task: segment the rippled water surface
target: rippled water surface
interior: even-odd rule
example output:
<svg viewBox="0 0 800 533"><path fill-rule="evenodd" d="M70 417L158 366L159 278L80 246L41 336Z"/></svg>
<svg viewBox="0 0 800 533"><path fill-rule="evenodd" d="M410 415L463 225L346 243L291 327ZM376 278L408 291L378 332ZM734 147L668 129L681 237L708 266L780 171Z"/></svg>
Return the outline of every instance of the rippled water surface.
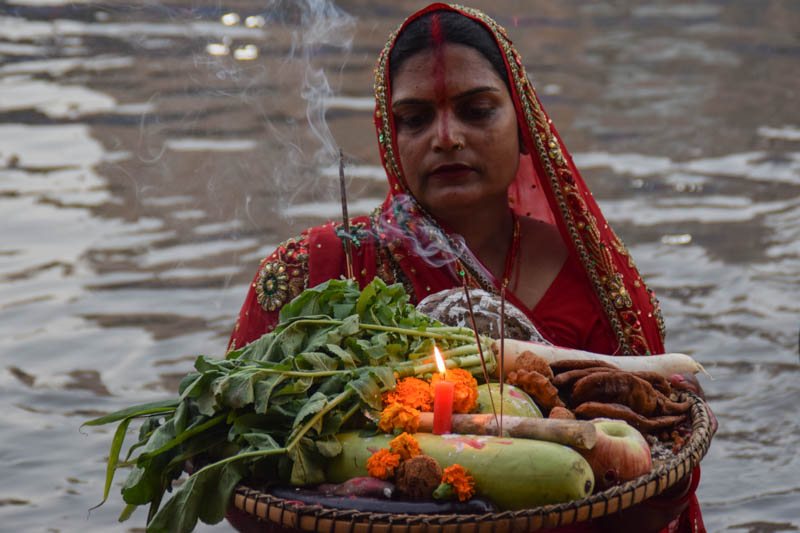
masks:
<svg viewBox="0 0 800 533"><path fill-rule="evenodd" d="M0 375L1 427L0 530L25 532L140 531L146 517L141 510L123 525L115 522L122 507L116 486L108 503L87 517L87 510L101 498L109 429L77 430L81 422L99 413L170 395L197 353L220 355L258 260L302 228L339 214L330 148L341 145L347 157L352 212L368 212L385 193L371 122L372 65L389 31L419 3L345 1L334 8L325 2L185 1L139 3L43 0L13 0L0 3ZM662 302L669 330L668 349L692 354L714 374L704 384L721 426L704 464L699 493L709 531L775 532L800 530L800 447L798 355L800 252L800 3L790 0L606 2L496 0L477 4L509 29L551 115L602 206ZM200 526L199 531L227 531L226 525Z"/></svg>

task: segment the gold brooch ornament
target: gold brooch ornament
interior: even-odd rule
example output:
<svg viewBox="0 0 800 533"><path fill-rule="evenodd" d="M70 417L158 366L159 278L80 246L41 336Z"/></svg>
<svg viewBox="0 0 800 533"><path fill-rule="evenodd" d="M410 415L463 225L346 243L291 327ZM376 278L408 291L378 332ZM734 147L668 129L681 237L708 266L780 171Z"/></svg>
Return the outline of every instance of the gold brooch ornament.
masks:
<svg viewBox="0 0 800 533"><path fill-rule="evenodd" d="M307 287L308 279L308 237L305 232L298 237L290 239L279 245L276 251L264 261L255 283L255 290L258 302L264 311L273 312L280 310L282 306L302 292Z"/></svg>
<svg viewBox="0 0 800 533"><path fill-rule="evenodd" d="M290 279L287 269L286 263L276 260L265 263L258 277L255 289L257 294L258 301L262 308L268 311L278 311L288 299L290 287Z"/></svg>

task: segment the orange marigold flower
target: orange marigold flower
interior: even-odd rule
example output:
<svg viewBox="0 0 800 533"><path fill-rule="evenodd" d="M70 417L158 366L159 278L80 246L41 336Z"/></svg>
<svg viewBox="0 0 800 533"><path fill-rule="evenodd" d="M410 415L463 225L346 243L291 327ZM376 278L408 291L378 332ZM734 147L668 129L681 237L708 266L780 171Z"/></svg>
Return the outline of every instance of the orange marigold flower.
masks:
<svg viewBox="0 0 800 533"><path fill-rule="evenodd" d="M442 483L447 483L451 485L455 493L460 501L465 501L472 497L475 493L474 486L474 479L462 465L455 464L443 470Z"/></svg>
<svg viewBox="0 0 800 533"><path fill-rule="evenodd" d="M423 411L431 411L433 399L430 384L425 381L415 377L406 377L398 382L394 390L384 393L383 398L384 406L393 403L397 403Z"/></svg>
<svg viewBox="0 0 800 533"><path fill-rule="evenodd" d="M386 433L392 433L395 428L401 429L409 433L415 433L419 426L419 416L420 412L416 409L397 403L390 403L382 412L378 426L380 430Z"/></svg>
<svg viewBox="0 0 800 533"><path fill-rule="evenodd" d="M411 435L405 432L403 432L390 442L390 447L393 452L399 454L403 461L422 454L418 441Z"/></svg>
<svg viewBox="0 0 800 533"><path fill-rule="evenodd" d="M460 368L447 369L446 376L446 380L450 381L454 383L454 394L453 411L459 413L470 413L477 405L477 381L470 372ZM432 377L431 386L441 380L441 375L435 372Z"/></svg>
<svg viewBox="0 0 800 533"><path fill-rule="evenodd" d="M370 476L380 479L385 480L393 476L396 468L399 466L401 458L400 455L393 453L388 449L382 448L367 459L367 469Z"/></svg>

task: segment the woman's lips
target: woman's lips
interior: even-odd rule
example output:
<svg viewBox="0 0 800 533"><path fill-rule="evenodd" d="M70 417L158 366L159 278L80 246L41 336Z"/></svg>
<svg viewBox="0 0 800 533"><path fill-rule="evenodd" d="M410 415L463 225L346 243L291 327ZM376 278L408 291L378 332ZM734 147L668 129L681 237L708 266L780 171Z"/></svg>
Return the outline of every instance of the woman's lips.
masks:
<svg viewBox="0 0 800 533"><path fill-rule="evenodd" d="M453 180L462 178L473 171L472 167L462 164L447 164L435 168L429 175L429 177L444 179L453 179Z"/></svg>

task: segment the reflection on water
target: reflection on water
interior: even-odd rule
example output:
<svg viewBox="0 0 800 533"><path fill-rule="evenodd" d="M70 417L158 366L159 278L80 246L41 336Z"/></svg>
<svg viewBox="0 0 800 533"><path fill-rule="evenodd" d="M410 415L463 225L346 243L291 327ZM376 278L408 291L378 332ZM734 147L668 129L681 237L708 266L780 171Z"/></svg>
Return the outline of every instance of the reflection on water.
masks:
<svg viewBox="0 0 800 533"><path fill-rule="evenodd" d="M128 531L145 523L141 510L125 525L115 523L122 506L117 496L86 519L86 510L100 499L109 428L76 429L89 416L168 394L199 352L219 356L258 260L305 226L340 214L334 143L346 152L351 214L367 212L386 194L371 125L371 69L387 34L415 5L363 2L254 2L143 4L13 0L0 5L0 341L4 480L0 495L0 520L12 531ZM694 354L716 378L704 384L722 426L705 462L700 494L709 530L784 531L800 529L796 502L800 495L796 409L799 394L797 286L800 275L800 84L796 75L800 5L788 0L749 2L526 2L503 0L480 5L511 31L548 109L600 203L662 301L669 328L669 349ZM199 530L226 531L223 524Z"/></svg>

